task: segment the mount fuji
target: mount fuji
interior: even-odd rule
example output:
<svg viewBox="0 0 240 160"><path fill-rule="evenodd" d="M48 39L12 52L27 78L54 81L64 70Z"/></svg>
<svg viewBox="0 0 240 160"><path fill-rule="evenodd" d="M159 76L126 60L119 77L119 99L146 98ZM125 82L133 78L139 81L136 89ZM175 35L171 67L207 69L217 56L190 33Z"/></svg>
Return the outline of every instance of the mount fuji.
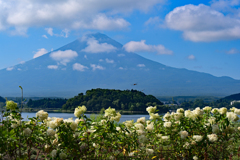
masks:
<svg viewBox="0 0 240 160"><path fill-rule="evenodd" d="M94 88L125 89L134 89L142 91L147 94L151 94L157 96L203 95L222 96L240 92L240 80L236 80L229 77L218 77L205 73L183 69L174 68L145 58L137 54L131 52L127 52L123 47L123 45L103 34L97 33L86 35L60 48L21 64L16 65L12 67L0 70L0 96L20 96L21 92L18 86L22 86L24 90L24 96L39 96L48 97L46 96L70 97L74 96L81 92Z"/></svg>

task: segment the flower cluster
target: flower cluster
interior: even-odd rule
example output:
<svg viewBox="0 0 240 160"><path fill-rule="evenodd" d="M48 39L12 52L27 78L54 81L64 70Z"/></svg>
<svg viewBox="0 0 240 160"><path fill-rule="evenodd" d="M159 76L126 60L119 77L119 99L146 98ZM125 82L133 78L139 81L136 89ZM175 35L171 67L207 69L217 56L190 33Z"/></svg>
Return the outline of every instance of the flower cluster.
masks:
<svg viewBox="0 0 240 160"><path fill-rule="evenodd" d="M43 111L44 110L41 110L36 113L36 117L40 119L42 121L48 118L48 113Z"/></svg>
<svg viewBox="0 0 240 160"><path fill-rule="evenodd" d="M14 102L10 100L9 102L7 99L6 104L6 108L12 110L16 110L17 106L17 103Z"/></svg>
<svg viewBox="0 0 240 160"><path fill-rule="evenodd" d="M80 117L82 114L86 112L87 108L83 105L82 107L78 106L78 108L75 108L74 114L76 117Z"/></svg>

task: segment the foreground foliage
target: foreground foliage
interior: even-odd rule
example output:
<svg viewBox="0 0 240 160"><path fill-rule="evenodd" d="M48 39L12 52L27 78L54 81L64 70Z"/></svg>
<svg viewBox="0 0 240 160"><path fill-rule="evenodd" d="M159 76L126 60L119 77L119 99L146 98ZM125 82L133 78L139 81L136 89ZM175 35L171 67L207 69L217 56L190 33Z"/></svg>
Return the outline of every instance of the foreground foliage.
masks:
<svg viewBox="0 0 240 160"><path fill-rule="evenodd" d="M240 128L235 127L235 123L238 119L240 113L240 109L233 108L229 111L227 108L213 109L207 106L202 109L198 108L192 111L188 110L178 109L176 113L166 113L163 117L158 115L157 108L151 106L146 109L150 116L150 120L147 120L143 117L138 119L137 122L131 121L126 121L122 123L118 123L122 115L109 107L102 118L96 122L89 119L83 114L88 109L84 106L76 107L74 114L77 120L52 117L48 117L48 113L42 110L36 113L36 117L28 119L30 121L22 121L21 115L16 103L12 101L6 101L6 112L3 112L3 118L0 124L0 159L37 159L41 158L54 159L166 159L225 159L229 159L238 154L239 149L237 145L239 138L239 132Z"/></svg>

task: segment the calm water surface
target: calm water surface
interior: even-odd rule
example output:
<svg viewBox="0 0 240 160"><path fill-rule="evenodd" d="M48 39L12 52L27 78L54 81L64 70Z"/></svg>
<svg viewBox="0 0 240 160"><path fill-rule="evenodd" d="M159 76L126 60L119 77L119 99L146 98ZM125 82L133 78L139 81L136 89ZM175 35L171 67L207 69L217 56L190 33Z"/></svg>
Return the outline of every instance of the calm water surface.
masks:
<svg viewBox="0 0 240 160"><path fill-rule="evenodd" d="M123 122L127 120L132 120L137 121L137 119L142 117L146 117L146 120L148 120L150 116L148 115L122 115L120 121L121 122ZM69 118L73 118L74 121L76 118L73 113L48 113L49 115L49 117L55 117L67 119ZM22 118L25 118L23 119L24 121L28 120L27 117L29 118L36 117L36 113L23 112L22 114ZM91 114L84 114L89 118Z"/></svg>

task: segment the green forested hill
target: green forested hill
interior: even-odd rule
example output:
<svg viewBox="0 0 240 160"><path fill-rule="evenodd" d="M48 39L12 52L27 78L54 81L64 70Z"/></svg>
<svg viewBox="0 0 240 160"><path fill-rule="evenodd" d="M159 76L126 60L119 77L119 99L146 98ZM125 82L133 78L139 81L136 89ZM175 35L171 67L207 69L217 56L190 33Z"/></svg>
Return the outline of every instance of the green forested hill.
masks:
<svg viewBox="0 0 240 160"><path fill-rule="evenodd" d="M6 99L0 96L0 102L4 102L5 104Z"/></svg>
<svg viewBox="0 0 240 160"><path fill-rule="evenodd" d="M103 108L105 109L109 107L115 108L117 110L141 111L146 111L146 107L151 106L157 106L160 112L166 112L168 109L162 106L164 104L161 102L153 96L151 95L146 95L142 92L135 90L123 90L125 91L110 89L91 89L93 90L88 90L85 95L81 93L74 97L67 100L66 104L63 105L62 109L65 110L72 110L77 107L82 105L86 106L88 111L99 111Z"/></svg>
<svg viewBox="0 0 240 160"><path fill-rule="evenodd" d="M234 94L226 97L222 99L231 100L240 100L240 93L236 94Z"/></svg>
<svg viewBox="0 0 240 160"><path fill-rule="evenodd" d="M64 105L66 103L67 99L63 99L59 98L56 99L44 98L45 99L35 100L30 99L27 104L28 108L40 108L44 109L51 108L61 108L63 104Z"/></svg>

